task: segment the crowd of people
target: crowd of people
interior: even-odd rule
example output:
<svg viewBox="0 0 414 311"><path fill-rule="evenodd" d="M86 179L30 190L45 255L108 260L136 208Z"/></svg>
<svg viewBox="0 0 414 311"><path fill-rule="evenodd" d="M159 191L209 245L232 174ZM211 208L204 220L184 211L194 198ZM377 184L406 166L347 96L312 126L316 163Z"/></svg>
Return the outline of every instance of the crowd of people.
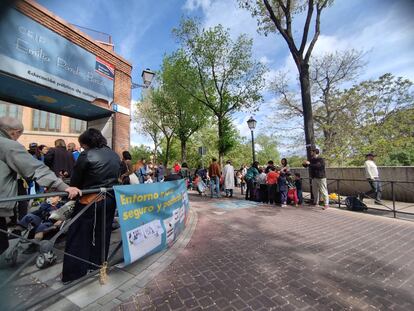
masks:
<svg viewBox="0 0 414 311"><path fill-rule="evenodd" d="M216 158L212 158L211 164L206 170L200 166L195 170L193 185L200 195L205 194L207 188L210 187L210 196L213 198L220 198L222 191L228 197L232 197L235 188L240 188L242 196L243 194L246 200L256 201L268 204L280 204L283 208L290 204L297 206L303 204L302 179L299 172L292 172L289 167L287 158L281 158L280 165L275 165L274 160L269 160L266 165L261 165L256 161L249 167L243 165L239 170L235 170L230 159L228 160L222 171L219 165ZM312 188L314 201L314 205L319 205L320 196L324 202L323 209L329 208L329 199L326 180L325 166L325 162L323 158L319 156L319 150L315 147L311 152L311 161L303 161L303 166L309 168L310 177L312 180Z"/></svg>
<svg viewBox="0 0 414 311"><path fill-rule="evenodd" d="M256 201L268 204L281 204L284 208L289 202L297 206L303 203L302 186L302 180L300 174L291 172L286 158L281 159L281 165L275 165L273 161L269 160L266 166L260 166L256 160L249 168L245 164L237 171L233 166L231 160L228 160L222 170L218 164L217 159L213 158L208 170L199 167L195 172L194 181L194 185L200 194L203 194L208 185L210 188L210 196L216 198L220 198L223 191L226 197L233 197L235 188L240 188L241 194L244 195L246 200Z"/></svg>

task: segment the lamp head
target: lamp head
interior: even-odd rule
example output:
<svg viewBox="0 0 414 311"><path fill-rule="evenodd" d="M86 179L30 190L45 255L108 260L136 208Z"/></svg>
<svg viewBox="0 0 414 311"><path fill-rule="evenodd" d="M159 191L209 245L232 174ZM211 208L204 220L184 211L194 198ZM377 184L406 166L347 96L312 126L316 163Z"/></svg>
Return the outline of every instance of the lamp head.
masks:
<svg viewBox="0 0 414 311"><path fill-rule="evenodd" d="M143 70L142 74L143 82L145 86L149 87L155 75L154 71L153 73L148 67L147 69Z"/></svg>
<svg viewBox="0 0 414 311"><path fill-rule="evenodd" d="M249 117L251 118L247 121L248 126L250 130L254 130L256 126L257 122L253 117Z"/></svg>

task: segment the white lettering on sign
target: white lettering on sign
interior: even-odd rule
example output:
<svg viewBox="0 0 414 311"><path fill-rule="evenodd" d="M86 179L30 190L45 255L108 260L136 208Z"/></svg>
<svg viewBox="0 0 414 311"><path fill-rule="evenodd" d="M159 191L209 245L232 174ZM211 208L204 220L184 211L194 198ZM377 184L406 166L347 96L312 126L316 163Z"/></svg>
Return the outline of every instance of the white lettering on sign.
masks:
<svg viewBox="0 0 414 311"><path fill-rule="evenodd" d="M80 76L81 74L79 67L76 66L76 68L71 67L63 58L59 57L57 57L57 66L62 68L67 71L75 75L76 75Z"/></svg>
<svg viewBox="0 0 414 311"><path fill-rule="evenodd" d="M90 82L95 84L102 85L104 84L102 80L98 77L94 77L94 75L91 71L86 73L81 71L78 66L71 66L66 60L61 57L57 56L57 66L74 75L81 77L86 80Z"/></svg>
<svg viewBox="0 0 414 311"><path fill-rule="evenodd" d="M20 33L24 35L34 41L40 43L46 43L46 39L43 36L39 35L32 31L28 29L23 26L19 26L18 28Z"/></svg>
<svg viewBox="0 0 414 311"><path fill-rule="evenodd" d="M50 57L43 52L45 51L41 48L33 48L30 44L30 43L19 38L16 41L16 49L21 52L31 56L32 57L45 62L50 62Z"/></svg>

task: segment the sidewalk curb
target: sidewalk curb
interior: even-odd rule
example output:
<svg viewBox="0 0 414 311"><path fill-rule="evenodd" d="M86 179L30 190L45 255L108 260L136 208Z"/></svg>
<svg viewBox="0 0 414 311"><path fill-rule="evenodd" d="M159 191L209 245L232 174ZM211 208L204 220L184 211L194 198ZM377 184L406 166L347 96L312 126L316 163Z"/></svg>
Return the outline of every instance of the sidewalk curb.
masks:
<svg viewBox="0 0 414 311"><path fill-rule="evenodd" d="M40 308L49 311L60 310L84 310L88 311L99 310L111 310L117 307L123 302L127 301L145 286L149 282L172 263L178 255L187 245L191 239L197 225L198 219L197 211L190 207L188 222L185 229L175 242L171 248L162 251L123 268L112 268L108 275L108 284L101 286L98 281L97 277L86 280L74 288L60 294L61 299L46 308ZM42 306L36 306L36 310Z"/></svg>

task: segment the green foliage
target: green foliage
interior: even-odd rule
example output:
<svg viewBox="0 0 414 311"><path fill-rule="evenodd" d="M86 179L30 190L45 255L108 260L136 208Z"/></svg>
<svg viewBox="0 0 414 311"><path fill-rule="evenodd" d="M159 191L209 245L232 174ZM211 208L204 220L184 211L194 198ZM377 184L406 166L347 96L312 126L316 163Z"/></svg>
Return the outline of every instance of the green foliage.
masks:
<svg viewBox="0 0 414 311"><path fill-rule="evenodd" d="M227 126L226 120L231 118L232 113L247 108L254 109L258 102L262 101L261 91L264 86L264 74L266 70L265 66L252 58L252 40L243 35L239 36L234 42L231 38L229 32L221 24L205 30L194 20L188 19L182 21L179 28L172 30L182 47L182 52L187 60L182 62L196 69L196 74L192 71L191 76L177 75L174 80L184 91L211 111L218 121L219 155L221 161L224 154L231 146L231 140L225 137Z"/></svg>
<svg viewBox="0 0 414 311"><path fill-rule="evenodd" d="M264 134L265 133L260 133L255 139L256 154L256 158L258 162L262 165L265 165L269 160L273 160L276 164L278 161L279 163L280 155L277 148L278 143L276 137L272 135L269 136Z"/></svg>
<svg viewBox="0 0 414 311"><path fill-rule="evenodd" d="M132 157L132 162L135 163L143 158L147 160L148 161L150 160L152 156L152 152L151 148L145 145L141 144L137 146L133 146L130 148L130 152Z"/></svg>
<svg viewBox="0 0 414 311"><path fill-rule="evenodd" d="M163 158L165 164L167 165L169 160L169 152L171 141L175 133L174 123L173 120L165 110L166 104L169 101L168 94L159 88L160 89L150 89L141 102L137 103L137 113L135 117L138 125L142 127L147 126L160 131L167 144L165 151L165 158ZM159 141L157 140L157 144L154 140L155 147L158 147ZM158 150L155 150L155 155L157 155ZM161 138L159 134L157 139Z"/></svg>
<svg viewBox="0 0 414 311"><path fill-rule="evenodd" d="M297 167L302 168L302 165L305 158L304 156L292 155L294 156L287 157L288 163L290 167Z"/></svg>
<svg viewBox="0 0 414 311"><path fill-rule="evenodd" d="M221 120L221 127L220 131L222 131L221 135L218 138L218 143L217 141L219 155L220 154L225 154L232 150L236 144L236 141L238 134L232 123L232 121L227 117L226 117Z"/></svg>
<svg viewBox="0 0 414 311"><path fill-rule="evenodd" d="M170 56L164 57L163 64L160 75L161 81L160 87L163 91L167 100L163 101L162 107L163 113L167 114L170 118L170 123L176 136L181 141L181 162L186 161L187 142L194 133L201 128L209 117L209 111L201 103L188 93L183 91L177 82L178 79L182 80L186 78L186 83L194 83L196 74L196 70L188 61L180 50Z"/></svg>

